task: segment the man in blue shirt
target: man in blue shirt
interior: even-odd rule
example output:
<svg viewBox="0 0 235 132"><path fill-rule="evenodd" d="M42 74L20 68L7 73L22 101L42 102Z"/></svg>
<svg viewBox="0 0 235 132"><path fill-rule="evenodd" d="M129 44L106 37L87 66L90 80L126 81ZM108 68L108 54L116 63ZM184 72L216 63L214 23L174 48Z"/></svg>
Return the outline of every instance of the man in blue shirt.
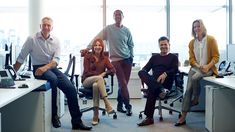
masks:
<svg viewBox="0 0 235 132"><path fill-rule="evenodd" d="M29 53L32 59L33 71L35 78L39 79L43 79L49 81L52 89L52 123L55 128L61 127L61 124L57 112L56 97L57 99L57 87L64 92L67 98L69 111L72 118L71 120L73 129L89 130L93 127L85 126L81 119L82 114L81 114L78 103L77 94L74 86L68 79L61 71L56 68L59 63L60 57L60 52L61 52L59 40L55 37L50 34L53 27L53 20L48 17L44 17L41 21L40 27L41 31L36 33L34 36L29 36L24 44L15 64L14 63L14 68L17 72Z"/></svg>

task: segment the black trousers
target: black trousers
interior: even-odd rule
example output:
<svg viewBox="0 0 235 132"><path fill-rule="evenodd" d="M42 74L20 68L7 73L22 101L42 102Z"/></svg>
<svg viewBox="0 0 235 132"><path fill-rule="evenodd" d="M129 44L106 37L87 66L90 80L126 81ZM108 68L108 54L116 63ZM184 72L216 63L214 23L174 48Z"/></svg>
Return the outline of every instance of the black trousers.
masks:
<svg viewBox="0 0 235 132"><path fill-rule="evenodd" d="M160 93L162 88L164 87L159 83L157 82L155 78L146 71L142 70L138 72L138 74L142 82L143 82L148 86L147 95L147 99L145 107L144 114L149 118L153 118L154 113L155 109L156 100Z"/></svg>

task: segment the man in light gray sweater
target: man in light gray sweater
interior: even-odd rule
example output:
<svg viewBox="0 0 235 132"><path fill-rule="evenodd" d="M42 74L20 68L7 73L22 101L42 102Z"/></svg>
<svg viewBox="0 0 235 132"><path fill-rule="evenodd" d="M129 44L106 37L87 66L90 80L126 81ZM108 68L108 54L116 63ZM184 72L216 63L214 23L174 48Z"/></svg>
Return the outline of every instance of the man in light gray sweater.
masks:
<svg viewBox="0 0 235 132"><path fill-rule="evenodd" d="M129 80L132 67L133 59L133 50L134 44L133 42L131 33L128 28L123 25L122 24L122 19L124 18L123 13L121 10L115 10L113 15L115 22L116 23L106 26L102 31L101 30L87 47L86 49L81 50L81 52L86 52L91 49L91 45L94 39L99 38L106 41L106 43L108 46L109 53L111 61L114 66L116 70L116 74L118 82L118 88L119 86L117 100L118 102L117 107L117 111L124 113L126 113L127 117L132 115L132 107L130 103L128 87L127 87ZM126 110L122 108L124 103Z"/></svg>

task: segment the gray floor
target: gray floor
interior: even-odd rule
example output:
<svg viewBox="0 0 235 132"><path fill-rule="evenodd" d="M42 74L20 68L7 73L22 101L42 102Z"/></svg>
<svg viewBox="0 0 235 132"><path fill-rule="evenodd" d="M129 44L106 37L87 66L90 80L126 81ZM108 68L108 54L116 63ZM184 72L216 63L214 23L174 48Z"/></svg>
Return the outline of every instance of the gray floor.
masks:
<svg viewBox="0 0 235 132"><path fill-rule="evenodd" d="M94 126L93 127L92 131L99 132L157 132L155 131L164 132L208 132L205 128L205 113L203 112L190 112L187 118L187 125L180 127L175 127L174 124L177 120L178 118L178 114L174 112L171 116L168 111L164 110L163 113L163 120L161 123L159 120L158 111L156 110L155 112L154 125L151 125L143 127L139 127L138 128L137 123L143 120L139 118L139 111L143 110L145 105L145 99L133 99L132 98L131 103L133 106L133 116L129 117L128 118L125 114L119 113L117 113L117 119L113 119L113 115L104 115L104 117L100 111L100 122L98 125ZM75 130L72 130L70 121L71 119L68 111L66 106L66 110L65 113L61 119L62 127L58 128L54 128L53 127L52 132L75 132ZM85 124L90 125L91 125L91 121L93 114L93 112L87 112L83 114L82 120L83 120ZM116 100L114 99L110 99L111 103L116 110ZM174 103L175 108L180 109L180 104L178 101L175 105ZM81 109L82 108L88 106L83 104L82 105L82 101L79 101ZM92 102L89 101L88 104L92 105ZM101 105L103 105L103 103L101 100ZM145 118L144 114L142 118ZM78 131L82 132L81 130Z"/></svg>

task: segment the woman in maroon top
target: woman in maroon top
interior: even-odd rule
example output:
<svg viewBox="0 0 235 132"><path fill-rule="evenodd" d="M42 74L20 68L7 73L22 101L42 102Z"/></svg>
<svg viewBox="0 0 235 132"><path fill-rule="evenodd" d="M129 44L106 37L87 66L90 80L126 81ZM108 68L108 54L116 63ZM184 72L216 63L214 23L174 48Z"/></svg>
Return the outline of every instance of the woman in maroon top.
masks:
<svg viewBox="0 0 235 132"><path fill-rule="evenodd" d="M101 39L97 39L93 42L92 47L92 51L91 53L87 53L84 57L84 69L82 77L82 83L84 87L89 88L93 87L93 106L95 107L94 112L92 123L92 125L97 125L99 121L99 114L98 110L99 104L99 98L101 95L101 97L104 101L106 110L108 114L114 113L115 112L112 107L109 101L108 101L105 84L103 77L109 74L113 74L115 73L115 69L109 60L108 56L105 56L104 53L104 44L102 40Z"/></svg>

